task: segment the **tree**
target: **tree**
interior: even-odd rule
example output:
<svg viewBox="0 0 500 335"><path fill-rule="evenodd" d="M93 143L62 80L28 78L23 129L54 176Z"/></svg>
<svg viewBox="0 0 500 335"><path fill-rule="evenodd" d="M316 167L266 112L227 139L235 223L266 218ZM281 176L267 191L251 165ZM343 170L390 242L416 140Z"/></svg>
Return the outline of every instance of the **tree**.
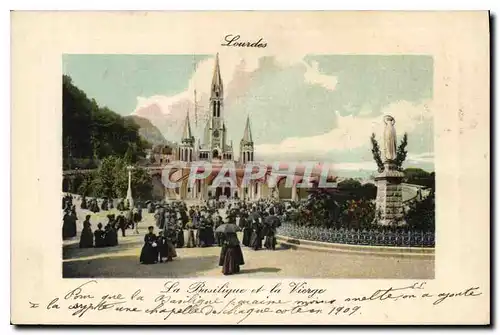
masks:
<svg viewBox="0 0 500 335"><path fill-rule="evenodd" d="M134 149L131 147L133 146L129 144L129 145L125 154L124 159L126 163L131 164L135 163L137 158L135 154L134 153Z"/></svg>
<svg viewBox="0 0 500 335"><path fill-rule="evenodd" d="M406 213L405 218L409 228L413 230L430 231L435 231L435 196L433 191L424 200L420 201L413 201L410 205L410 210Z"/></svg>
<svg viewBox="0 0 500 335"><path fill-rule="evenodd" d="M345 190L356 189L361 187L361 182L355 179L349 178L350 179L346 179L338 183L337 188L340 190Z"/></svg>
<svg viewBox="0 0 500 335"><path fill-rule="evenodd" d="M375 137L375 135L373 132L372 135L370 139L372 144L372 151L373 157L376 163L378 168L378 172L381 173L384 171L384 165L381 158L381 153L379 145Z"/></svg>
<svg viewBox="0 0 500 335"><path fill-rule="evenodd" d="M95 196L103 197L116 198L117 196L115 184L117 179L121 178L119 171L116 167L120 167L121 161L118 157L111 156L103 159L92 184L93 192Z"/></svg>
<svg viewBox="0 0 500 335"><path fill-rule="evenodd" d="M127 193L128 185L128 168L129 164L124 159L113 156L104 158L100 167L94 175L92 181L88 183L92 186L86 186L80 190L82 191L90 189L93 195L98 197L121 198L125 198ZM147 170L135 167L132 171L132 192L134 199L145 200L152 198L152 178Z"/></svg>
<svg viewBox="0 0 500 335"><path fill-rule="evenodd" d="M109 156L116 156L123 157L127 152L133 163L145 155L145 150L150 144L139 135L139 127L132 118L125 118L105 107L100 107L94 99L89 99L85 93L74 85L69 76L63 76L63 166L68 169L68 161L76 159L86 159L99 160Z"/></svg>
<svg viewBox="0 0 500 335"><path fill-rule="evenodd" d="M377 191L377 187L374 184L370 183L361 184L360 181L353 179L346 179L339 183L338 184L337 189L346 193L350 195L352 199L375 199Z"/></svg>
<svg viewBox="0 0 500 335"><path fill-rule="evenodd" d="M407 133L404 133L403 137L397 149L396 159L395 160L396 168L400 171L402 170L402 166L404 162L406 159L407 154L406 147L408 143L407 140Z"/></svg>
<svg viewBox="0 0 500 335"><path fill-rule="evenodd" d="M80 185L78 189L78 194L82 195L83 196L89 196L94 194L94 192L93 188L94 184L93 183L96 177L96 173L92 171L92 173L84 175L84 179L82 183Z"/></svg>
<svg viewBox="0 0 500 335"><path fill-rule="evenodd" d="M435 188L435 173L433 172L430 173L420 168L408 168L403 171L405 175L403 181L407 183L412 184L424 186L433 189Z"/></svg>
<svg viewBox="0 0 500 335"><path fill-rule="evenodd" d="M137 168L133 170L132 179L132 190L134 198L138 200L146 200L151 199L152 195L153 185L152 177L147 170L141 168Z"/></svg>
<svg viewBox="0 0 500 335"><path fill-rule="evenodd" d="M405 133L397 149L396 156L394 162L397 168L400 172L402 169L402 165L406 159L407 153L406 149L408 142L407 132ZM373 132L371 138L372 148L372 154L375 161L378 167L378 171L379 173L383 172L385 168L381 156L381 151L378 143Z"/></svg>
<svg viewBox="0 0 500 335"><path fill-rule="evenodd" d="M377 186L371 183L366 183L361 186L361 190L360 195L363 199L371 200L376 198L377 190Z"/></svg>

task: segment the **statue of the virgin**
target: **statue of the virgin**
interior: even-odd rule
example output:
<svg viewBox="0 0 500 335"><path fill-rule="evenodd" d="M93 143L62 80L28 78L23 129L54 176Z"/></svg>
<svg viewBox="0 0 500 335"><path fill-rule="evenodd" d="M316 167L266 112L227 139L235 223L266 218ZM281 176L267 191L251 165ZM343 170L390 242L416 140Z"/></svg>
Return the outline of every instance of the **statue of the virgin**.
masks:
<svg viewBox="0 0 500 335"><path fill-rule="evenodd" d="M394 125L396 120L391 116L387 114L384 118L385 127L384 134L384 150L385 160L392 161L396 159L396 131Z"/></svg>

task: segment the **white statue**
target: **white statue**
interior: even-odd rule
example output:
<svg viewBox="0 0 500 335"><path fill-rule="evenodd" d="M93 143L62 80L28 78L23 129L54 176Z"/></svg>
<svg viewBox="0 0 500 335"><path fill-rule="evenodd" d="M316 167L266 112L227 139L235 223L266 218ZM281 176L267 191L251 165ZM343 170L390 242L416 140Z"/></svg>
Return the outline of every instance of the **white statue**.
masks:
<svg viewBox="0 0 500 335"><path fill-rule="evenodd" d="M391 161L396 159L396 131L394 125L396 120L391 116L387 114L384 118L385 127L384 134L384 151L385 159Z"/></svg>

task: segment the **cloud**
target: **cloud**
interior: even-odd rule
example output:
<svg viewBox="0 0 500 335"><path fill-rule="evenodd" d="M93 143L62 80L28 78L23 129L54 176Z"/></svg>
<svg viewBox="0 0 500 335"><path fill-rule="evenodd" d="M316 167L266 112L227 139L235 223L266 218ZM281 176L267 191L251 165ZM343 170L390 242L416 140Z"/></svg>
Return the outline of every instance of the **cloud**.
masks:
<svg viewBox="0 0 500 335"><path fill-rule="evenodd" d="M333 163L330 168L334 171L356 171L363 170L372 171L376 171L377 169L376 163L373 161L368 161L364 162L359 162Z"/></svg>
<svg viewBox="0 0 500 335"><path fill-rule="evenodd" d="M423 152L425 153L413 154L408 154L407 161L406 159L407 162L416 163L433 163L434 161L434 153L432 152Z"/></svg>
<svg viewBox="0 0 500 335"><path fill-rule="evenodd" d="M170 96L159 95L147 97L137 97L137 104L133 114L147 118L164 133L167 138L176 141L181 134L182 123L188 110L192 120L194 120L195 106L194 96L196 90L196 111L199 124L195 132L195 136L201 136L203 126L208 117L210 90L210 85L213 76L214 58L212 57L198 63L197 67L185 90L178 94ZM225 102L225 113L231 112L231 104L238 104L245 96L252 82L254 74L263 67L265 58L253 56L246 54L232 52L219 54L221 74L224 86ZM304 55L295 54L285 55L273 58L273 65L283 68L298 66L304 68L304 82L310 84L317 84L329 90L334 90L337 82L336 77L321 74L318 69L318 63L314 62L310 65L303 60Z"/></svg>
<svg viewBox="0 0 500 335"><path fill-rule="evenodd" d="M303 62L306 67L306 71L304 77L306 82L312 84L318 84L331 91L335 90L337 83L337 77L333 76L321 74L319 71L319 66L317 61L313 61L310 67L307 63Z"/></svg>
<svg viewBox="0 0 500 335"><path fill-rule="evenodd" d="M372 117L348 115L343 116L336 112L337 119L337 123L329 132L315 136L305 137L290 137L277 144L261 144L256 146L256 152L262 155L271 155L277 152L284 152L297 154L306 152L312 154L323 154L333 151L346 151L355 149L369 145L369 137L374 132L379 139L383 132L384 124L381 115ZM406 101L401 101L387 106L381 113L392 115L396 121L395 127L398 134L409 133L415 129L419 124L429 121L432 117L432 113L427 104L415 105Z"/></svg>

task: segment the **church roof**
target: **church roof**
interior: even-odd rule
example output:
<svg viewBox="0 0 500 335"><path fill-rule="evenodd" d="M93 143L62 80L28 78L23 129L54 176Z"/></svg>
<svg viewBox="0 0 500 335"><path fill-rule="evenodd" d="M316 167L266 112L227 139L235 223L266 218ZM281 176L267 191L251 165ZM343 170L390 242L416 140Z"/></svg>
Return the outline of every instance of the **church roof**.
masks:
<svg viewBox="0 0 500 335"><path fill-rule="evenodd" d="M192 135L192 134L189 117L189 111L186 116L182 136L182 140L186 140L187 139L191 140L193 136Z"/></svg>
<svg viewBox="0 0 500 335"><path fill-rule="evenodd" d="M215 92L219 92L219 96L223 96L223 85L221 76L220 72L219 59L218 53L217 52L215 60L215 64L212 81L212 86L211 93L213 97L215 94Z"/></svg>
<svg viewBox="0 0 500 335"><path fill-rule="evenodd" d="M247 118L244 133L243 138L242 140L246 142L253 142L252 137L251 131L250 124L249 116L247 116Z"/></svg>

